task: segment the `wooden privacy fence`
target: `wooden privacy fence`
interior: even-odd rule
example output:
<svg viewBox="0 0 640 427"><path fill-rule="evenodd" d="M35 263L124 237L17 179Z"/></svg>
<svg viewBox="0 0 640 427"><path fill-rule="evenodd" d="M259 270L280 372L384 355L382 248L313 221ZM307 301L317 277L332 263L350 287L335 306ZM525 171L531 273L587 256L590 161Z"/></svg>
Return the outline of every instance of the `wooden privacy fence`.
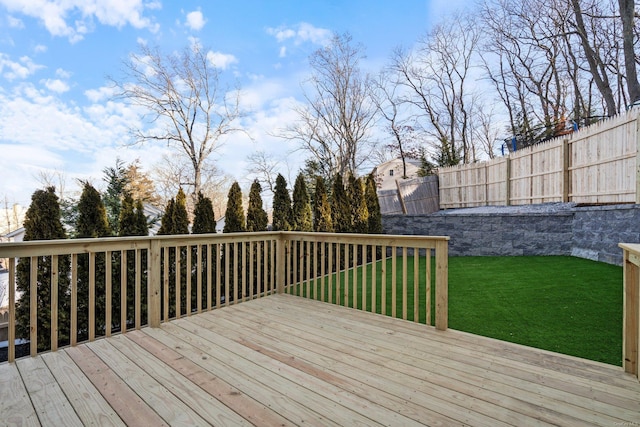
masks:
<svg viewBox="0 0 640 427"><path fill-rule="evenodd" d="M378 190L378 197L382 214L425 214L436 212L440 209L439 205L438 180L437 176L422 177L409 179L396 179L396 189L390 190Z"/></svg>
<svg viewBox="0 0 640 427"><path fill-rule="evenodd" d="M281 232L194 235L61 240L0 243L0 258L7 258L9 274L8 362L16 359L16 338L24 339L31 355L86 341L147 326L158 327L163 322L272 294L290 292L356 308L359 291L363 300L374 291L373 297L358 308L396 316L399 305L406 320L410 300L413 308L413 320L418 321L416 304L420 300L429 305L424 323L431 324L431 289L435 283L435 324L438 329L447 329L447 307L448 237L438 237ZM409 274L410 267L421 267L427 270L424 277ZM416 265L407 266L408 254L415 254ZM383 294L374 294L378 280L383 283ZM388 314L386 295L387 288L391 293ZM23 324L19 327L17 310L22 312ZM436 262L432 282L431 259ZM391 275L387 274L387 261L392 265ZM17 282L22 286L22 296L17 293ZM314 284L313 295L308 291L312 280ZM305 285L307 293L298 292ZM415 294L408 295L409 286ZM368 276L367 268L374 268Z"/></svg>
<svg viewBox="0 0 640 427"><path fill-rule="evenodd" d="M595 204L602 203L640 203L640 109L633 110L590 126L572 134L514 152L508 156L485 162L443 168L438 171L441 209L495 205L517 205L553 202L569 202Z"/></svg>
<svg viewBox="0 0 640 427"><path fill-rule="evenodd" d="M640 380L640 373L639 369L640 365L640 244L620 244L624 254L624 277L623 306L623 367L626 372L634 374Z"/></svg>

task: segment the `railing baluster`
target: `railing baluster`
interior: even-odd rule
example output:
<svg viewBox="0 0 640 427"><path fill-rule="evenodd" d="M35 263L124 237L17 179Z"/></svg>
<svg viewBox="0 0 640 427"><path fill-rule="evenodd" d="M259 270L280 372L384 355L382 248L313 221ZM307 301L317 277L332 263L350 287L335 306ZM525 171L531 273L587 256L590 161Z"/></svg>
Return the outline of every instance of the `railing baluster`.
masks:
<svg viewBox="0 0 640 427"><path fill-rule="evenodd" d="M203 296L202 277L202 264L203 260L202 253L206 245L197 245L193 247L195 247L197 252L196 269L196 293L197 313L202 313L202 300Z"/></svg>
<svg viewBox="0 0 640 427"><path fill-rule="evenodd" d="M71 319L70 336L70 342L71 346L75 346L77 343L77 335L78 331L77 318L77 294L78 286L77 288L78 280L78 255L74 253L71 256L71 311L70 315Z"/></svg>
<svg viewBox="0 0 640 427"><path fill-rule="evenodd" d="M342 293L341 292L340 261L341 246L338 242L335 247L336 247L335 256L335 267L336 287L335 302L337 305L341 305L342 298L341 297Z"/></svg>
<svg viewBox="0 0 640 427"><path fill-rule="evenodd" d="M407 260L408 256L407 247L403 245L402 252L402 316L403 320L407 320L408 304L407 306L408 300L408 283Z"/></svg>
<svg viewBox="0 0 640 427"><path fill-rule="evenodd" d="M223 244L216 244L216 259L215 263L216 267L216 286L215 291L216 303L215 307L220 309L221 305L221 287L222 283L221 278L222 278L221 263L221 259Z"/></svg>
<svg viewBox="0 0 640 427"><path fill-rule="evenodd" d="M377 313L377 297L376 293L377 289L377 246L373 245L371 249L372 253L372 271L371 284L372 282L371 289L371 313Z"/></svg>
<svg viewBox="0 0 640 427"><path fill-rule="evenodd" d="M112 329L111 325L112 321L112 251L107 251L105 254L105 336L110 337L112 333Z"/></svg>
<svg viewBox="0 0 640 427"><path fill-rule="evenodd" d="M312 273L313 283L313 298L319 301L318 292L318 269L319 247L319 242L309 243L313 249L313 269Z"/></svg>
<svg viewBox="0 0 640 427"><path fill-rule="evenodd" d="M431 292L431 249L426 249L425 259L426 267L426 275L425 279L426 285L426 311L426 325L432 325Z"/></svg>
<svg viewBox="0 0 640 427"><path fill-rule="evenodd" d="M176 272L175 275L175 318L178 319L180 318L182 313L181 300L181 286L182 282L181 267L181 247L179 246L174 247L175 253L175 260L176 258L175 267Z"/></svg>
<svg viewBox="0 0 640 427"><path fill-rule="evenodd" d="M51 257L51 298L50 327L51 351L56 351L58 347L58 276L59 278L58 269L58 263L59 259L57 254Z"/></svg>
<svg viewBox="0 0 640 427"><path fill-rule="evenodd" d="M414 301L414 307L413 318L414 322L419 322L419 293L420 289L419 278L419 269L420 255L419 248L415 247L413 248L414 258L414 266L413 268L414 272L413 279Z"/></svg>
<svg viewBox="0 0 640 427"><path fill-rule="evenodd" d="M358 291L357 284L358 286L357 273L357 254L359 245L355 244L350 244L350 251L352 255L351 267L352 269L351 274L352 272L352 290L353 288L352 297L352 307L357 308L358 295Z"/></svg>
<svg viewBox="0 0 640 427"><path fill-rule="evenodd" d="M191 250L192 246L188 245L186 247L186 267L185 271L186 279L185 299L186 305L185 303L186 316L191 316L192 304L191 296L192 292L192 257Z"/></svg>
<svg viewBox="0 0 640 427"><path fill-rule="evenodd" d="M16 271L15 258L8 258L9 267L8 288L9 309L8 332L8 362L11 363L15 361L16 318L15 307L15 295Z"/></svg>
<svg viewBox="0 0 640 427"><path fill-rule="evenodd" d="M120 312L121 321L120 332L124 334L127 330L127 318L128 320L127 311L127 298L128 268L127 264L128 260L128 251L123 250L120 251L121 261L121 275L120 279L121 295L121 314Z"/></svg>
<svg viewBox="0 0 640 427"><path fill-rule="evenodd" d="M224 262L225 264L224 269L225 267L224 284L225 292L224 299L225 297L224 306L229 306L230 284L230 279L229 275L230 269L230 265L229 267L231 257L229 251L230 244L225 242Z"/></svg>
<svg viewBox="0 0 640 427"><path fill-rule="evenodd" d="M311 298L311 277L312 279L311 270L311 243L308 241L302 243L305 249L304 253L306 254L305 261L305 265L306 267L304 276L305 280L306 291L303 296L307 298Z"/></svg>
<svg viewBox="0 0 640 427"><path fill-rule="evenodd" d="M367 296L368 292L367 273L367 249L368 245L364 244L360 246L361 253L362 277L362 299L361 303L363 311L367 311Z"/></svg>
<svg viewBox="0 0 640 427"><path fill-rule="evenodd" d="M33 255L30 259L30 355L34 357L37 353L38 338L37 340L38 320L38 315L37 310L38 306L37 297L37 285L38 263L38 258Z"/></svg>
<svg viewBox="0 0 640 427"><path fill-rule="evenodd" d="M320 294L321 296L320 301L326 301L325 294L325 276L326 254L326 243L320 243L320 267L321 287Z"/></svg>
<svg viewBox="0 0 640 427"><path fill-rule="evenodd" d="M136 249L134 253L135 259L135 287L134 292L135 318L134 322L136 331L141 328L141 274L142 276L141 249Z"/></svg>
<svg viewBox="0 0 640 427"><path fill-rule="evenodd" d="M164 296L163 301L164 321L167 322L169 321L170 293L169 292L170 281L169 278L169 256L170 248L167 246L163 248L163 288Z"/></svg>
<svg viewBox="0 0 640 427"><path fill-rule="evenodd" d="M382 246L381 249L383 255L381 261L381 314L386 315L386 297L387 289L386 284L387 274L387 262L386 264L387 257L386 255L388 246Z"/></svg>
<svg viewBox="0 0 640 427"><path fill-rule="evenodd" d="M211 311L212 307L212 302L213 286L212 288L213 279L212 275L213 271L213 265L212 261L213 257L212 253L215 245L208 244L206 245L207 249L206 270L207 286L206 284L207 294L207 311Z"/></svg>
<svg viewBox="0 0 640 427"><path fill-rule="evenodd" d="M95 276L96 272L95 259L95 252L89 252L89 286L88 317L88 337L89 341L95 341L95 299L96 283Z"/></svg>
<svg viewBox="0 0 640 427"><path fill-rule="evenodd" d="M397 247L392 245L392 276L391 280L392 290L392 317L397 317L397 255L396 257Z"/></svg>
<svg viewBox="0 0 640 427"><path fill-rule="evenodd" d="M334 258L333 255L333 243L328 243L328 254L327 258L328 260L327 264L328 270L328 302L331 303L333 302L333 280L332 282L334 268L333 267Z"/></svg>
<svg viewBox="0 0 640 427"><path fill-rule="evenodd" d="M344 252L343 256L344 266L344 306L348 307L350 306L349 297L349 259L348 255L351 245L349 244L344 244Z"/></svg>

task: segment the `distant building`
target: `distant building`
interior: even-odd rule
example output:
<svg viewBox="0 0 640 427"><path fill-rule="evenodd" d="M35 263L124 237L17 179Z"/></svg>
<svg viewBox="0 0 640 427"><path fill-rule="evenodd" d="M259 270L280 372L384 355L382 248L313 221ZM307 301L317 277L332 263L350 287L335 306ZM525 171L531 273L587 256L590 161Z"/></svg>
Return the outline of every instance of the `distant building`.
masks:
<svg viewBox="0 0 640 427"><path fill-rule="evenodd" d="M401 157L383 163L375 167L373 173L377 184L378 190L393 190L397 188L396 181L403 178L403 165ZM406 165L406 179L416 178L421 166L421 162L416 159L410 159L405 159Z"/></svg>

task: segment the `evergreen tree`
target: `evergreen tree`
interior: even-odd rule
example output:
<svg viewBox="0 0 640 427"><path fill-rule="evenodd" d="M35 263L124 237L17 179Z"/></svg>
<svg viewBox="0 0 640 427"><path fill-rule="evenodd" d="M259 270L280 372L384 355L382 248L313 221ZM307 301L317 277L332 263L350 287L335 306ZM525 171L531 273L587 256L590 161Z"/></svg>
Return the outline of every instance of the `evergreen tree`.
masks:
<svg viewBox="0 0 640 427"><path fill-rule="evenodd" d="M44 190L38 190L33 193L30 206L26 213L24 222L25 232L24 241L62 239L67 238L60 219L61 213L58 198L55 193L55 187L49 187ZM52 260L50 256L38 256L37 261L37 344L39 352L50 348L51 325L51 284ZM20 297L16 304L16 332L18 337L29 339L30 333L30 271L31 257L24 257L19 259L17 267L17 290ZM70 305L69 290L70 265L68 256L58 256L58 330L59 344L64 345L69 342L70 324L69 310Z"/></svg>
<svg viewBox="0 0 640 427"><path fill-rule="evenodd" d="M107 183L107 187L102 197L103 202L106 212L109 228L115 235L120 228L119 225L120 212L123 196L125 195L128 182L127 172L124 163L121 159L117 158L115 166L103 169L104 176L103 180Z"/></svg>
<svg viewBox="0 0 640 427"><path fill-rule="evenodd" d="M310 201L305 182L304 177L301 172L298 176L294 185L293 195L292 218L292 230L306 232L313 231L312 213Z"/></svg>
<svg viewBox="0 0 640 427"><path fill-rule="evenodd" d="M247 231L253 232L262 231L266 231L268 226L268 216L266 212L263 208L263 202L261 196L262 188L257 178L252 184L250 189L247 213Z"/></svg>
<svg viewBox="0 0 640 427"><path fill-rule="evenodd" d="M335 233L347 233L352 231L351 217L350 202L344 187L341 174L337 174L334 180L332 189L331 206L331 214L333 221Z"/></svg>
<svg viewBox="0 0 640 427"><path fill-rule="evenodd" d="M173 232L170 234L189 234L189 222L187 210L187 203L186 196L181 187L176 195L175 202L174 211L172 216Z"/></svg>
<svg viewBox="0 0 640 427"><path fill-rule="evenodd" d="M238 183L234 182L232 185L228 194L228 199L225 217L225 225L223 231L224 233L239 232L246 231L244 210L242 204L242 193Z"/></svg>
<svg viewBox="0 0 640 427"><path fill-rule="evenodd" d="M148 236L149 232L149 227L146 216L144 211L144 207L142 201L138 199L135 205L135 220L136 226L133 230L137 236Z"/></svg>
<svg viewBox="0 0 640 427"><path fill-rule="evenodd" d="M194 221L192 231L195 234L215 233L216 224L212 202L210 198L206 197L199 191L194 211Z"/></svg>
<svg viewBox="0 0 640 427"><path fill-rule="evenodd" d="M144 236L148 235L148 228L141 200L135 202L130 194L126 194L122 202L120 220L119 218L120 229L118 233L119 236Z"/></svg>
<svg viewBox="0 0 640 427"><path fill-rule="evenodd" d="M382 234L382 218L379 201L377 193L377 188L373 174L368 174L366 181L365 193L366 203L369 215L368 222L368 234Z"/></svg>
<svg viewBox="0 0 640 427"><path fill-rule="evenodd" d="M331 214L331 209L323 177L317 176L316 178L314 204L314 213L313 217L314 223L314 231L319 232L333 232L334 230Z"/></svg>
<svg viewBox="0 0 640 427"><path fill-rule="evenodd" d="M77 269L77 311L78 341L88 340L90 303L89 298L90 285L93 281L95 299L94 306L94 326L97 335L105 332L105 270L106 266L105 259L105 253L98 253L94 255L95 266L94 277L90 277L90 254L78 254ZM75 228L77 238L97 238L110 236L110 232L105 208L98 192L92 185L86 182L83 187L82 193L78 203L78 215Z"/></svg>
<svg viewBox="0 0 640 427"><path fill-rule="evenodd" d="M188 216L186 208L186 196L182 189L179 190L175 198L172 198L167 204L167 206L161 220L161 226L158 232L159 235L166 235L189 234L189 229Z"/></svg>
<svg viewBox="0 0 640 427"><path fill-rule="evenodd" d="M78 215L75 226L76 238L86 238L105 237L111 234L107 218L106 210L99 193L91 184L85 181L82 193L78 205Z"/></svg>
<svg viewBox="0 0 640 427"><path fill-rule="evenodd" d="M157 235L167 235L172 234L172 219L174 215L175 205L175 199L171 198L167 203L164 214L162 215L161 222L161 226L158 231Z"/></svg>
<svg viewBox="0 0 640 427"><path fill-rule="evenodd" d="M277 175L273 203L273 231L289 231L293 228L291 226L292 220L292 214L291 199L287 187L287 183L284 177L280 174Z"/></svg>
<svg viewBox="0 0 640 427"><path fill-rule="evenodd" d="M351 211L350 213L352 225L352 231L356 233L368 233L368 219L369 215L366 202L362 181L353 175L350 174L347 194L349 199L351 202Z"/></svg>

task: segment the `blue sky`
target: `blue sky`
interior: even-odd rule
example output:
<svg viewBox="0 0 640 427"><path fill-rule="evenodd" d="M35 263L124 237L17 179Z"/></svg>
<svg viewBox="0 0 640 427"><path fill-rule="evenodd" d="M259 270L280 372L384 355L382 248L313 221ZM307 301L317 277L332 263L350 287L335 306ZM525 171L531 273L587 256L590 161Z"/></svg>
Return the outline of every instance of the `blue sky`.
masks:
<svg viewBox="0 0 640 427"><path fill-rule="evenodd" d="M365 46L367 58L362 67L375 73L385 63L396 45L409 47L440 17L466 1L422 0L287 0L187 1L129 0L0 0L0 155L2 172L0 201L28 205L32 192L41 186L37 177L43 173L62 172L65 177L65 190L74 191L76 178L89 179L100 188L103 168L114 165L117 156L128 162L139 159L144 170L149 172L166 151L164 146L128 146L128 127L137 123L138 116L124 104L109 98L107 76L119 77L123 60L143 42L167 52L184 48L195 40L211 50L226 77L242 86L244 105L252 110L244 124L254 140L235 135L215 154L220 168L247 186L246 155L258 150L275 153L294 175L297 171L300 153L291 153L295 147L271 135L292 120L291 106L301 100L300 82L309 74L308 57L335 32L349 32L355 41Z"/></svg>

